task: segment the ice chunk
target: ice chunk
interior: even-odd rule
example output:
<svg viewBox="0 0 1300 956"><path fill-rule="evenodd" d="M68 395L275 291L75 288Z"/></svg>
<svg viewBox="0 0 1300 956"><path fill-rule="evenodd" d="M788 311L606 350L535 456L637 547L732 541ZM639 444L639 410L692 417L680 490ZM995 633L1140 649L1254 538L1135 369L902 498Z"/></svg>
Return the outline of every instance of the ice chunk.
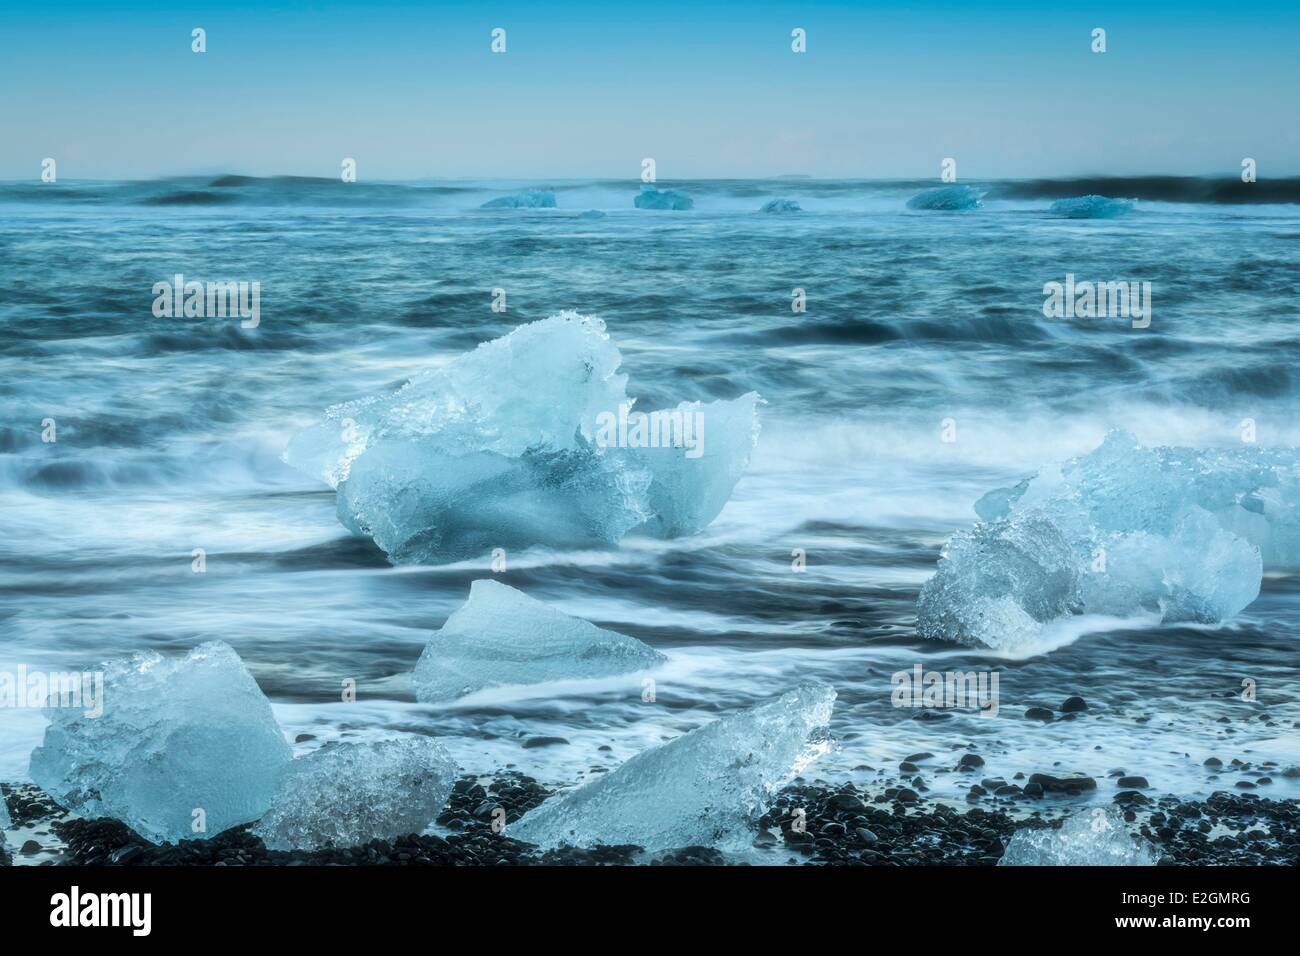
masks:
<svg viewBox="0 0 1300 956"><path fill-rule="evenodd" d="M634 200L635 207L642 209L665 210L688 210L693 208L693 201L689 195L673 190L660 190L651 186L645 185Z"/></svg>
<svg viewBox="0 0 1300 956"><path fill-rule="evenodd" d="M829 686L808 683L774 700L719 719L670 742L642 751L609 773L569 793L554 796L509 828L509 836L548 847L564 843L577 846L632 844L654 850L704 844L725 849L748 843L752 823L766 809L775 790L830 747L825 734L836 694Z"/></svg>
<svg viewBox="0 0 1300 956"><path fill-rule="evenodd" d="M1049 210L1051 214L1074 219L1110 219L1126 214L1134 208L1135 201L1127 199L1114 199L1097 195L1088 195L1058 200L1052 204Z"/></svg>
<svg viewBox="0 0 1300 956"><path fill-rule="evenodd" d="M1061 531L1043 517L1033 514L993 524L979 524L973 530L956 533L943 550L936 575L922 587L918 604L918 630L922 637L1000 648L1012 648L1026 644L1038 636L1042 623L1071 612L1080 603L1080 583L1075 557Z"/></svg>
<svg viewBox="0 0 1300 956"><path fill-rule="evenodd" d="M980 194L970 186L962 185L955 185L925 191L913 197L907 204L911 209L953 211L975 209L982 205Z"/></svg>
<svg viewBox="0 0 1300 956"><path fill-rule="evenodd" d="M0 846L4 845L5 839L3 831L7 830L13 826L12 820L7 809L7 802L3 794L0 792Z"/></svg>
<svg viewBox="0 0 1300 956"><path fill-rule="evenodd" d="M1005 866L1155 866L1160 856L1155 847L1146 841L1129 833L1121 812L1113 806L1089 808L1066 818L1060 828L1020 829L1013 834L998 865Z"/></svg>
<svg viewBox="0 0 1300 956"><path fill-rule="evenodd" d="M583 220L594 220L606 218L606 213L597 209L590 209L579 214L577 218Z"/></svg>
<svg viewBox="0 0 1300 956"><path fill-rule="evenodd" d="M800 212L801 208L799 202L792 200L779 198L771 200L762 206L761 211L764 213L783 213Z"/></svg>
<svg viewBox="0 0 1300 956"><path fill-rule="evenodd" d="M551 208L558 206L554 192L548 189L530 189L518 193L497 197L481 204L480 209Z"/></svg>
<svg viewBox="0 0 1300 956"><path fill-rule="evenodd" d="M604 439L611 423L630 407L619 353L599 320L568 312L525 326L413 378L395 393L331 407L326 422L295 436L285 454L286 462L337 487L340 522L355 532L371 536L395 563L442 562L485 556L496 548L609 546L635 529L664 536L697 533L717 516L747 464L757 436L757 394L703 405L684 403L680 410L693 412L693 446Z"/></svg>
<svg viewBox="0 0 1300 956"><path fill-rule="evenodd" d="M662 654L634 638L603 629L544 604L515 589L491 579L474 580L467 601L451 615L424 650L414 670L413 681L417 699L425 704L450 699L487 687L615 675L654 667L667 660Z"/></svg>
<svg viewBox="0 0 1300 956"><path fill-rule="evenodd" d="M328 743L308 755L293 760L284 774L268 811L253 830L271 850L311 849L360 846L374 839L386 840L423 831L445 806L457 777L458 767L440 743L429 737L412 734L403 738L361 743Z"/></svg>
<svg viewBox="0 0 1300 956"><path fill-rule="evenodd" d="M1074 611L1115 615L1158 612L1165 621L1221 622L1234 616L1257 598L1264 569L1292 570L1300 563L1300 453L1293 449L1235 448L1231 449L1143 448L1128 434L1114 432L1095 451L1008 488L988 493L975 506L984 522L950 540L934 578L923 587L918 607L918 629L923 636L1003 647L1031 639L1039 624ZM1071 565L1078 587L1070 588L1058 574ZM1038 543L1027 548L1026 534Z"/></svg>
<svg viewBox="0 0 1300 956"><path fill-rule="evenodd" d="M89 717L80 709L49 707L45 712L50 722L41 745L31 754L31 778L62 805L87 817L114 817L154 842L201 838L262 816L292 755L266 699L234 650L223 642L208 642L180 658L164 658L152 651L103 665L103 713Z"/></svg>

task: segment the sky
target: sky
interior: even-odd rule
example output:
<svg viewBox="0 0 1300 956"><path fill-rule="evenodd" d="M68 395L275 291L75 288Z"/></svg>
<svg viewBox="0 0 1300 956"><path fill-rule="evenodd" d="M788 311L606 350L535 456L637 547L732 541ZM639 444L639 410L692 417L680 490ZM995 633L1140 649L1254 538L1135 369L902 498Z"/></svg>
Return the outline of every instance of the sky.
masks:
<svg viewBox="0 0 1300 956"><path fill-rule="evenodd" d="M960 178L1162 173L1238 175L1243 157L1256 159L1260 177L1300 174L1300 0L1289 3L914 3L612 3L249 3L72 2L41 4L0 0L0 179L37 179L44 157L56 158L60 180L224 173L338 176L342 158L354 157L361 180L441 178L636 178L644 157L655 158L659 180L802 175L855 178L938 176L941 160L954 157ZM191 30L206 30L207 53L191 52ZM807 53L791 52L791 30L806 30ZM492 53L492 29L505 29L506 53ZM1092 30L1106 29L1106 53L1092 52Z"/></svg>

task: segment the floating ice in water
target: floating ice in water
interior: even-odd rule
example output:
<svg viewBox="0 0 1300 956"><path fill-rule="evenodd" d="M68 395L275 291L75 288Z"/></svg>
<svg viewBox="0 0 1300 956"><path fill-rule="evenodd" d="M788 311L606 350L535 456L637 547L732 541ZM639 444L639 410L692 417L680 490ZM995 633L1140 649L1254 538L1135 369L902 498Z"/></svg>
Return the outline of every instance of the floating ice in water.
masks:
<svg viewBox="0 0 1300 956"><path fill-rule="evenodd" d="M925 191L913 197L907 204L908 208L927 210L943 210L947 211L975 209L982 205L979 193L968 185L955 185Z"/></svg>
<svg viewBox="0 0 1300 956"><path fill-rule="evenodd" d="M403 738L361 743L328 743L308 755L293 760L283 775L270 807L253 831L272 850L311 849L360 846L374 839L386 840L423 831L445 806L458 774L458 767L439 742L427 736L411 735Z"/></svg>
<svg viewBox="0 0 1300 956"><path fill-rule="evenodd" d="M288 463L337 487L339 520L354 532L370 536L395 563L444 562L487 556L496 548L609 546L634 530L661 536L695 534L716 518L746 466L757 437L757 394L707 404L687 403L663 415L647 442L605 427L628 404L620 355L600 320L568 312L527 325L411 379L399 391L329 408L326 422L294 436L284 456Z"/></svg>
<svg viewBox="0 0 1300 956"><path fill-rule="evenodd" d="M201 838L261 817L292 754L268 702L234 650L222 642L209 642L176 659L150 652L103 664L103 714L92 718L79 709L50 707L45 712L50 721L42 744L31 754L31 778L63 806L88 817L114 817L154 842Z"/></svg>
<svg viewBox="0 0 1300 956"><path fill-rule="evenodd" d="M1128 213L1135 207L1135 201L1127 199L1114 199L1097 195L1061 199L1053 203L1048 211L1052 214L1073 219L1105 219L1114 218Z"/></svg>
<svg viewBox="0 0 1300 956"><path fill-rule="evenodd" d="M602 219L606 217L606 213L600 210L594 209L589 209L578 215L577 219L588 220Z"/></svg>
<svg viewBox="0 0 1300 956"><path fill-rule="evenodd" d="M826 685L807 683L780 698L719 719L674 740L639 753L614 770L569 793L554 796L509 828L508 836L549 847L564 843L576 846L634 844L652 850L698 845L735 848L748 842L753 821L766 809L775 790L830 747L825 734L836 693Z"/></svg>
<svg viewBox="0 0 1300 956"><path fill-rule="evenodd" d="M761 209L762 213L788 213L801 211L800 205L797 201L779 198L768 201Z"/></svg>
<svg viewBox="0 0 1300 956"><path fill-rule="evenodd" d="M998 865L1005 866L1155 866L1160 855L1152 844L1130 834L1120 811L1114 807L1094 807L1065 818L1060 828L1020 829L1013 834Z"/></svg>
<svg viewBox="0 0 1300 956"><path fill-rule="evenodd" d="M423 651L413 673L416 698L425 704L450 699L487 687L615 675L654 667L667 660L662 654L634 638L603 629L551 607L493 579L474 580L467 601L451 615Z"/></svg>
<svg viewBox="0 0 1300 956"><path fill-rule="evenodd" d="M1251 446L1232 449L1143 448L1128 434L1114 431L1095 451L1008 488L988 493L975 506L983 522L952 537L944 551L936 574L922 589L918 605L918 629L924 637L1006 648L1032 642L1044 623L1075 611L1114 615L1156 612L1166 621L1221 622L1237 614L1257 597L1264 568L1293 569L1300 565L1300 452Z"/></svg>
<svg viewBox="0 0 1300 956"><path fill-rule="evenodd" d="M481 204L480 209L548 208L555 208L557 204L554 192L548 189L530 189L523 192L497 197Z"/></svg>
<svg viewBox="0 0 1300 956"><path fill-rule="evenodd" d="M662 190L646 185L634 199L634 203L637 208L659 210L688 210L693 208L693 201L689 195L673 190Z"/></svg>

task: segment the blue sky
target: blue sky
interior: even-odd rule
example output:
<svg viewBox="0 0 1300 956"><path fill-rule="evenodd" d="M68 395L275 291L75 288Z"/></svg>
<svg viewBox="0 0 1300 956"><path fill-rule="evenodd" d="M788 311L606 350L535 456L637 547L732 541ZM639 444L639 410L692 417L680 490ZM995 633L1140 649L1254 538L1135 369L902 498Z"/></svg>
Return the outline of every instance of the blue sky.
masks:
<svg viewBox="0 0 1300 956"><path fill-rule="evenodd" d="M58 160L60 178L128 178L218 172L336 176L343 156L356 158L362 180L441 177L636 177L643 156L655 157L660 179L801 174L841 177L933 176L943 157L956 157L961 178L1150 173L1237 174L1243 156L1256 158L1261 177L1300 174L1300 17L1295 4L954 3L896 4L645 3L619 8L609 3L219 3L70 3L18 6L10 0L0 15L0 179L36 178L44 156ZM190 30L207 29L208 53L191 53ZM791 53L790 30L807 29L808 53ZM507 54L490 53L490 30L507 30ZM1090 52L1092 28L1107 29L1107 53Z"/></svg>

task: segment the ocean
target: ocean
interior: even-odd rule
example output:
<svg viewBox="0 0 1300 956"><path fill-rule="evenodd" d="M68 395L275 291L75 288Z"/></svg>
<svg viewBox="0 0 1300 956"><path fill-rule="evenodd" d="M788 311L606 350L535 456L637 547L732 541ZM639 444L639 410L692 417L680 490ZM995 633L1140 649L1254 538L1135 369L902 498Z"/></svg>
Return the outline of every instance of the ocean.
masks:
<svg viewBox="0 0 1300 956"><path fill-rule="evenodd" d="M954 213L907 208L933 181L680 180L659 185L691 196L690 211L635 209L636 181L344 183L320 179L215 176L145 182L0 183L0 669L80 670L145 649L172 655L217 638L238 650L300 753L331 740L433 733L471 774L513 768L563 786L606 772L638 751L817 678L836 688L832 749L806 772L810 779L872 781L917 751L936 754L931 796L961 802L972 779L946 769L973 748L987 777L1059 771L1143 774L1155 791L1200 798L1259 771L1207 771L1204 760L1297 763L1300 744L1300 576L1267 572L1258 600L1223 625L1163 624L1149 618L1072 617L1021 652L995 652L918 638L915 603L949 535L973 525L978 498L1094 448L1115 428L1152 445L1238 448L1248 419L1261 446L1300 447L1300 181L1248 184L1190 179L970 182L985 195L982 208ZM518 551L497 574L490 559L400 567L338 523L333 490L282 463L287 440L333 404L384 391L516 327L569 309L600 317L623 354L629 392L651 408L760 393L761 439L723 513L701 534L667 541L632 537L612 549ZM481 577L494 577L569 613L643 640L669 657L647 702L638 676L484 690L447 705L416 704L409 674L429 638ZM187 280L260 282L260 321L154 316L154 283ZM1066 280L1151 282L1151 320L1044 316L1044 284ZM997 711L895 707L893 675L923 671L997 674ZM23 781L46 722L36 710L0 712L0 781ZM1064 219L1048 211L1054 200L1095 193L1138 200L1131 213L1111 219ZM556 208L480 210L484 201L540 186L554 189ZM1078 694L1087 714L1044 724L1023 714ZM1273 775L1272 796L1300 797L1300 780ZM802 211L767 215L759 208L784 197ZM1107 783L1077 801L1111 801ZM1240 700L1244 679L1255 682L1257 701Z"/></svg>

